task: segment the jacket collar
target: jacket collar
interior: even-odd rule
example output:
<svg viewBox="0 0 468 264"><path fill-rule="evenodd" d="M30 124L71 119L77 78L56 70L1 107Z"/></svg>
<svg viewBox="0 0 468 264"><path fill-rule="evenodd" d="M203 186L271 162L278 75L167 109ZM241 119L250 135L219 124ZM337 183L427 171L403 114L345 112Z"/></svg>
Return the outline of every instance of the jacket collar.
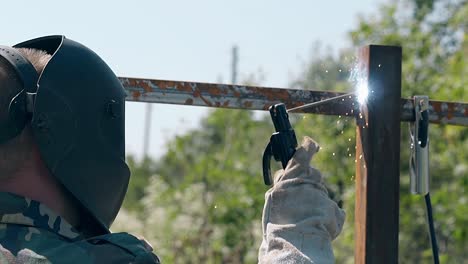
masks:
<svg viewBox="0 0 468 264"><path fill-rule="evenodd" d="M37 201L10 193L6 192L0 192L0 224L12 224L38 228L47 230L69 239L74 240L82 239L82 235L69 223L62 217L43 204Z"/></svg>

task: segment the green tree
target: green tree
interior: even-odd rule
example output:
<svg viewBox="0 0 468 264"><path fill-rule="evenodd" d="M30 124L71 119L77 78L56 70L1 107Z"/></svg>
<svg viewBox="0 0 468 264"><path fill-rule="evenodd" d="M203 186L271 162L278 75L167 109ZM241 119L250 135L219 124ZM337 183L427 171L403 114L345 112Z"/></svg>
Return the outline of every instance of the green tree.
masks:
<svg viewBox="0 0 468 264"><path fill-rule="evenodd" d="M149 174L145 163L131 163L136 177L146 178L148 183L146 188L145 197L126 209L143 208L125 213L124 220L140 222L134 226L134 231L152 241L159 255L168 263L255 263L261 236L261 217L264 195L267 188L263 184L260 159L267 140L273 129L268 119L255 119L251 112L236 110L214 110L203 121L200 128L184 135L177 137L169 143L167 152L162 159L154 164L156 169ZM133 184L130 188L140 191L139 185ZM121 224L116 229L125 229L125 225Z"/></svg>

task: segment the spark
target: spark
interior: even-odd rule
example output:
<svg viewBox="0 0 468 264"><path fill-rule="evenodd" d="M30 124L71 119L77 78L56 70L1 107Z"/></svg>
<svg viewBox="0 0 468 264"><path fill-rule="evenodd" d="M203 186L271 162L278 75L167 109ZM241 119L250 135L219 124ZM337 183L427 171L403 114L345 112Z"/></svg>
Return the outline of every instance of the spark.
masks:
<svg viewBox="0 0 468 264"><path fill-rule="evenodd" d="M357 96L357 100L361 105L365 103L366 103L369 93L368 80L366 74L360 69L358 64L356 64L353 68L350 75L350 80L353 84L355 87L356 92Z"/></svg>

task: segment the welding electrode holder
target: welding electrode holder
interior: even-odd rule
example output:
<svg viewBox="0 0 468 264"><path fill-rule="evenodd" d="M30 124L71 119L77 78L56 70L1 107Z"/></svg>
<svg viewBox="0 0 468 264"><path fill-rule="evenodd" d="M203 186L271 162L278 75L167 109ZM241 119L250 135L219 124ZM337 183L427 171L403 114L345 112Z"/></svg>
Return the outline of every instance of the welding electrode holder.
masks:
<svg viewBox="0 0 468 264"><path fill-rule="evenodd" d="M262 161L263 165L263 174L265 185L272 185L273 181L271 175L270 163L272 156L277 161L281 161L283 169L285 169L289 160L291 159L295 152L298 144L295 133L290 124L285 105L283 103L270 106L269 110L276 132L272 134L270 141L266 147L264 152Z"/></svg>
<svg viewBox="0 0 468 264"><path fill-rule="evenodd" d="M410 167L410 187L411 193L423 195L429 193L429 137L428 133L429 121L429 100L428 96L414 96L415 121L410 124L410 138L411 144Z"/></svg>

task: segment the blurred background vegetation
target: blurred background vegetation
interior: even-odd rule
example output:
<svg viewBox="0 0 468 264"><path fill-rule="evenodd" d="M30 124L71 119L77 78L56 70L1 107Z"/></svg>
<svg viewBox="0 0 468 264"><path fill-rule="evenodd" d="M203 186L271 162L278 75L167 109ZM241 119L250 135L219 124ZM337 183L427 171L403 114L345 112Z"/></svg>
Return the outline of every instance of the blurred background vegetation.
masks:
<svg viewBox="0 0 468 264"><path fill-rule="evenodd" d="M172 139L168 145L166 154L160 160L127 158L132 170L132 177L124 205L113 227L113 231L127 231L144 237L152 243L157 254L167 263L256 263L258 247L261 241L261 214L266 190L261 175L261 158L263 150L273 130L269 116L242 110L212 110L199 128ZM431 99L468 102L468 69L466 61L468 57L468 39L466 35L468 24L468 1L400 0L382 5L379 12L369 17L360 17L357 27L349 32L350 46L335 56L316 45L315 53L299 77L291 84L291 88L339 91L353 91L349 78L357 48L369 44L398 45L403 47L403 96L428 95ZM468 135L467 127L430 125L430 147L431 190L436 228L442 263L468 263ZM348 215L343 232L333 245L338 263L354 263L354 194L355 122L352 118L297 114L290 118L299 137L307 135L317 140L323 148L312 162L325 174L328 186L343 203ZM424 202L422 197L409 194L409 151L408 124L402 123L399 258L401 263L431 263L432 259L427 229Z"/></svg>

